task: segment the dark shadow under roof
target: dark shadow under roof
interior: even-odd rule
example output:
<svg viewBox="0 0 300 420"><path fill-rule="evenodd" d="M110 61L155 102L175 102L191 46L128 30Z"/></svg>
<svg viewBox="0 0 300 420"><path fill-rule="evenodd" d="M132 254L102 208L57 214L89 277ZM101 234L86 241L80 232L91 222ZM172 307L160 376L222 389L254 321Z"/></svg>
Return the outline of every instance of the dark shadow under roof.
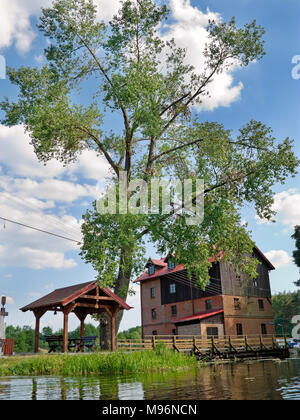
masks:
<svg viewBox="0 0 300 420"><path fill-rule="evenodd" d="M98 281L93 281L57 289L52 292L33 302L19 309L24 312L30 310L34 310L40 308L51 308L55 306L65 306L77 298L93 289L97 286ZM132 308L128 304L113 293L110 289L106 288L100 288L100 290L106 295L113 298L122 308L127 310Z"/></svg>

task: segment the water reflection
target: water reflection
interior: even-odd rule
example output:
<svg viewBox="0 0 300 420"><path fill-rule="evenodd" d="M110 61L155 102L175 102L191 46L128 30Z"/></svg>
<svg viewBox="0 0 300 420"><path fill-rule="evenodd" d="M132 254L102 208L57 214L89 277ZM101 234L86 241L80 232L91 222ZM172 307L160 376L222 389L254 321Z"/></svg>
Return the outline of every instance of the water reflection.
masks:
<svg viewBox="0 0 300 420"><path fill-rule="evenodd" d="M200 400L211 400L215 399L222 400L261 400L300 399L300 359L292 359L284 362L269 361L251 362L239 364L223 364L213 365L190 372L164 373L140 376L108 377L77 377L73 378L53 377L16 377L0 378L0 400L112 400L116 399L127 400L145 399L150 400L187 400L191 399Z"/></svg>

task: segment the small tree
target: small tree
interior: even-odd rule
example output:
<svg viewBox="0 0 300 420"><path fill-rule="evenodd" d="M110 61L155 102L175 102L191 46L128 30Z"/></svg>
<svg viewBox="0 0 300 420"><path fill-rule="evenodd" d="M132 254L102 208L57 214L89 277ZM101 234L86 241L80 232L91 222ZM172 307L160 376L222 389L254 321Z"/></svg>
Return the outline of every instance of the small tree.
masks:
<svg viewBox="0 0 300 420"><path fill-rule="evenodd" d="M300 226L298 225L293 229L295 229L294 233L292 236L292 237L296 242L296 248L297 248L293 253L293 258L295 263L300 270ZM300 279L296 281L293 283L300 288Z"/></svg>

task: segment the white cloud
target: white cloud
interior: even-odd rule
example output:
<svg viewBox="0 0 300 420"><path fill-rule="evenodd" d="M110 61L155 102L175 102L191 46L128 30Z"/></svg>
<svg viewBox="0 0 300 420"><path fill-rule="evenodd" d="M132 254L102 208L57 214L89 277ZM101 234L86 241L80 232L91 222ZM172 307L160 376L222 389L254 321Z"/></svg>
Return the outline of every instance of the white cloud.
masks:
<svg viewBox="0 0 300 420"><path fill-rule="evenodd" d="M170 0L169 4L174 22L164 26L164 30L163 39L169 39L174 38L178 46L183 48L187 48L187 61L193 65L199 74L203 72L204 59L202 54L205 44L208 40L208 33L205 28L209 20L213 19L217 22L221 22L221 17L219 13L210 11L208 7L204 13L197 7L193 7L189 0ZM0 20L0 48L8 47L14 44L19 51L24 52L28 51L31 47L35 34L31 26L30 17L40 15L41 7L45 7L50 4L50 0L8 0L2 0ZM197 109L203 109L212 110L220 106L228 106L233 102L240 98L243 84L240 82L235 85L231 72L215 75L209 89L210 97L206 97L201 105ZM103 20L107 22L116 14L120 7L120 0L93 0L97 8L97 16L98 20ZM34 59L40 63L43 57L36 55ZM230 70L234 70L234 64Z"/></svg>
<svg viewBox="0 0 300 420"><path fill-rule="evenodd" d="M97 155L94 151L84 151L76 163L66 167L55 161L51 161L46 167L37 160L33 147L29 144L30 139L21 126L9 128L0 125L0 146L1 150L0 161L1 176L0 181L0 216L15 221L73 239L79 243L82 239L80 226L82 221L71 215L68 207L77 200L85 199L89 204L98 197L101 184L109 173L108 166L102 157ZM1 225L0 252L0 266L12 266L25 267L37 270L49 268L59 269L76 267L75 259L65 257L66 252L74 251L79 252L79 245L75 242L67 241L4 221ZM91 180L94 185L82 182L82 177Z"/></svg>
<svg viewBox="0 0 300 420"><path fill-rule="evenodd" d="M94 0L94 3L97 7L97 16L98 20L110 21L115 14L117 14L117 13L120 8L120 0Z"/></svg>
<svg viewBox="0 0 300 420"><path fill-rule="evenodd" d="M51 4L51 0L1 0L0 27L0 49L11 47L13 44L20 53L25 53L29 51L37 34L30 21L31 17L40 15L42 7L47 7ZM109 21L119 8L120 0L95 0L98 10L97 16L99 20Z"/></svg>
<svg viewBox="0 0 300 420"><path fill-rule="evenodd" d="M13 298L9 296L6 296L6 303L10 305L14 305L15 303Z"/></svg>
<svg viewBox="0 0 300 420"><path fill-rule="evenodd" d="M6 166L7 170L14 175L46 178L50 178L61 175L65 170L62 164L54 160L50 162L45 166L39 162L34 152L33 146L30 143L30 137L28 133L25 133L23 126L6 127L0 124L0 146L1 150L0 163Z"/></svg>
<svg viewBox="0 0 300 420"><path fill-rule="evenodd" d="M265 254L266 256L274 266L276 268L280 268L288 266L292 261L292 259L286 251L282 250L271 250Z"/></svg>
<svg viewBox="0 0 300 420"><path fill-rule="evenodd" d="M162 38L166 40L174 38L176 45L187 50L186 62L194 66L196 73L202 74L205 64L205 60L203 53L206 44L209 40L206 28L209 20L213 20L217 23L221 21L221 17L219 13L211 12L208 8L204 13L197 7L193 7L189 0L170 0L170 5L175 21L164 27L165 32ZM220 106L228 106L233 102L239 99L244 85L240 82L234 86L233 75L229 71L221 74L216 74L209 87L209 96L204 98L202 104L197 106L198 110L205 109L210 111ZM237 68L232 64L231 71Z"/></svg>
<svg viewBox="0 0 300 420"><path fill-rule="evenodd" d="M291 189L279 193L274 196L274 203L272 208L276 213L274 220L281 223L289 228L292 228L296 225L300 225L300 195L296 189ZM264 219L259 219L256 215L257 223L260 224L270 224L272 223ZM288 229L285 229L285 232L288 232Z"/></svg>
<svg viewBox="0 0 300 420"><path fill-rule="evenodd" d="M9 47L13 44L19 52L23 53L29 50L36 35L32 28L30 17L39 14L41 7L50 4L50 0L1 0L0 29L0 49Z"/></svg>
<svg viewBox="0 0 300 420"><path fill-rule="evenodd" d="M94 179L98 181L109 175L109 166L105 159L94 151L86 150L79 156L77 162L73 163L66 167L60 162L54 159L50 161L45 165L37 160L33 147L30 143L30 138L29 134L25 132L24 127L20 125L12 127L7 127L0 124L0 147L1 149L0 164L5 165L8 173L14 176L18 175L23 177L38 178L47 178L60 177L65 174L74 175L81 175L88 179Z"/></svg>

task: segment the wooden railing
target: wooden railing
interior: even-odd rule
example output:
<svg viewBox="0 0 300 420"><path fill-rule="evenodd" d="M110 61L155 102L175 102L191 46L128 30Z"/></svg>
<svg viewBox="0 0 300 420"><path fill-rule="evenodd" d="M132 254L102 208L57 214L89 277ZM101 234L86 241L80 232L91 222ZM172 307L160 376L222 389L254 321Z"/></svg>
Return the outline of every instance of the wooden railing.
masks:
<svg viewBox="0 0 300 420"><path fill-rule="evenodd" d="M273 335L260 335L226 336L218 338L213 336L207 337L185 335L175 336L157 336L147 336L143 339L129 340L118 340L117 344L118 350L132 351L143 350L150 350L155 348L159 343L163 343L169 348L173 349L176 351L192 351L200 353L206 353L210 352L217 353L247 351L259 351L283 348L289 348L288 337L277 337Z"/></svg>
<svg viewBox="0 0 300 420"><path fill-rule="evenodd" d="M14 339L0 339L0 344L2 355L7 356L9 356L13 354L14 346Z"/></svg>

